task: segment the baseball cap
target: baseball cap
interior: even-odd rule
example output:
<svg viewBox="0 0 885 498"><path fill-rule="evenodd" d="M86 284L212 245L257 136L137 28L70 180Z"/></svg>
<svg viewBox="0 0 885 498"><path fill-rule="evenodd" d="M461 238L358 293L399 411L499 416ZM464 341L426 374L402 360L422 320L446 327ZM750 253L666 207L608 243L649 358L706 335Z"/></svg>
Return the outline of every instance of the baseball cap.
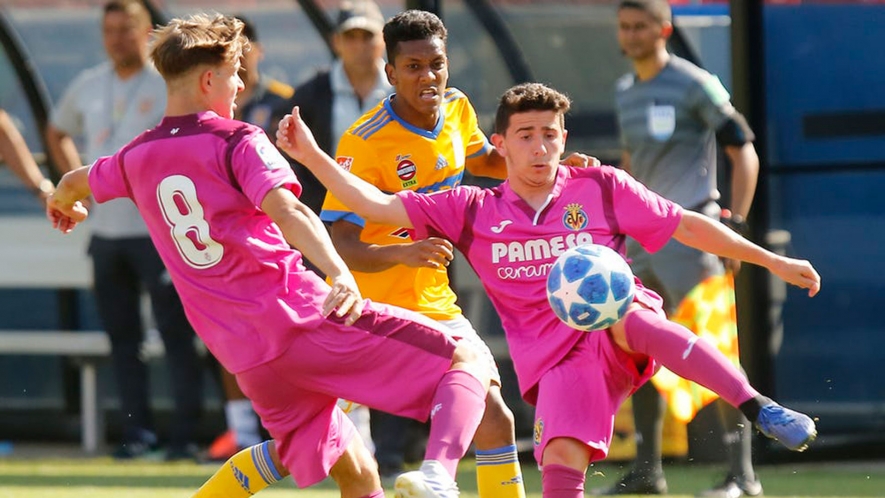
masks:
<svg viewBox="0 0 885 498"><path fill-rule="evenodd" d="M354 29L361 29L373 33L381 33L385 22L385 20L377 4L370 0L349 0L341 3L336 28L337 32L345 32Z"/></svg>

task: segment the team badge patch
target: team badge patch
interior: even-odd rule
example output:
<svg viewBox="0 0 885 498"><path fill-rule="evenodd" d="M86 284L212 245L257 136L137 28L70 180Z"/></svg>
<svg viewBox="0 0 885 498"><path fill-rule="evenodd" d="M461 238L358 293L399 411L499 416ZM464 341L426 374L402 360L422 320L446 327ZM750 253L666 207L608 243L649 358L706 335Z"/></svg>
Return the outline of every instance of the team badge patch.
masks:
<svg viewBox="0 0 885 498"><path fill-rule="evenodd" d="M653 105L648 108L648 131L651 137L658 141L665 141L669 139L675 130L676 122L675 112L675 107L671 105Z"/></svg>
<svg viewBox="0 0 885 498"><path fill-rule="evenodd" d="M256 136L255 150L262 162L268 170L276 170L285 167L289 167L288 163L283 157L275 146L272 145L266 135L261 134Z"/></svg>
<svg viewBox="0 0 885 498"><path fill-rule="evenodd" d="M544 423L543 419L539 418L534 422L533 435L533 442L535 446L539 446L541 443L543 435Z"/></svg>
<svg viewBox="0 0 885 498"><path fill-rule="evenodd" d="M398 163L396 169L396 173L401 182L403 189L417 185L416 174L417 176L417 165L410 159L410 155L406 156L397 156Z"/></svg>
<svg viewBox="0 0 885 498"><path fill-rule="evenodd" d="M580 204L572 203L565 207L565 213L562 219L563 225L570 230L577 231L586 228L588 221L588 216L585 212Z"/></svg>
<svg viewBox="0 0 885 498"><path fill-rule="evenodd" d="M336 161L340 167L346 171L350 171L352 166L353 161L353 157L343 156L337 156Z"/></svg>

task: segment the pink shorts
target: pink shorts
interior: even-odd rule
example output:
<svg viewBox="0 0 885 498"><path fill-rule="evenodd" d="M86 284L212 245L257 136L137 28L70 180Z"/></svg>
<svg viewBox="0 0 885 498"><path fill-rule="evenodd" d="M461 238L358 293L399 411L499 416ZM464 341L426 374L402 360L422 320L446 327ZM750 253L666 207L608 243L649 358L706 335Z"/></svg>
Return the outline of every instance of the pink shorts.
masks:
<svg viewBox="0 0 885 498"><path fill-rule="evenodd" d="M550 440L559 437L573 438L585 443L591 449L591 462L604 459L608 452L612 439L615 414L625 399L652 376L659 366L651 358L641 371L635 359L616 345L607 331L586 333L565 358L543 375L537 387L537 399L533 439L535 460L543 465L543 452Z"/></svg>
<svg viewBox="0 0 885 498"><path fill-rule="evenodd" d="M369 301L362 317L352 326L345 326L342 319L331 317L316 328L307 330L292 330L293 343L282 356L265 364L238 374L238 383L253 405L263 424L274 439L282 461L299 487L307 487L327 477L330 469L343 453L356 433L353 424L335 404L339 397L390 413L424 421L429 417L432 400L438 383L450 367L456 344L443 326L416 313Z"/></svg>

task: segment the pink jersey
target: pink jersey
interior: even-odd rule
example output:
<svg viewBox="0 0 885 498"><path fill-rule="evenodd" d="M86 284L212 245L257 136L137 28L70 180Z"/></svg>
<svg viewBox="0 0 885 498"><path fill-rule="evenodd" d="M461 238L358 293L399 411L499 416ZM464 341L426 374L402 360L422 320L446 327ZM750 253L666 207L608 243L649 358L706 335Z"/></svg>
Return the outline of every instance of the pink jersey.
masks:
<svg viewBox="0 0 885 498"><path fill-rule="evenodd" d="M302 265L300 252L290 248L278 226L258 208L270 189L285 185L297 195L302 190L290 166L259 127L221 117L211 111L192 115L167 117L155 128L139 136L113 156L99 158L89 171L89 184L98 203L125 196L133 200L147 224L152 239L170 274L192 325L212 353L231 372L238 373L282 355L299 329L312 328L322 321L322 302L328 293L328 285Z"/></svg>
<svg viewBox="0 0 885 498"><path fill-rule="evenodd" d="M633 237L651 252L658 250L669 240L681 219L681 207L651 192L625 172L608 166L596 168L572 168L560 166L549 202L537 212L514 193L507 182L494 189L463 187L427 195L406 191L398 193L415 228L416 238L439 236L450 240L466 257L476 272L501 318L523 396L532 404L535 399L535 387L541 376L560 361L586 333L572 329L558 319L547 302L545 287L547 272L559 254L573 246L591 242L608 246L625 255L625 236ZM660 310L661 298L638 284L635 300Z"/></svg>

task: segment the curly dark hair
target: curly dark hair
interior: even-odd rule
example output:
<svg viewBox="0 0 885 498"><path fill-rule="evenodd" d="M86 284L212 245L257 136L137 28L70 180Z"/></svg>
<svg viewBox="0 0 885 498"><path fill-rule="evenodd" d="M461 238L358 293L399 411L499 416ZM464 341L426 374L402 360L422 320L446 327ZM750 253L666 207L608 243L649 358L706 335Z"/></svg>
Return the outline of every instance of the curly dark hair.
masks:
<svg viewBox="0 0 885 498"><path fill-rule="evenodd" d="M398 51L398 43L403 42L430 39L435 37L440 39L445 44L447 40L447 30L440 18L430 12L419 10L406 10L391 18L385 25L383 29L383 36L386 47L388 63L393 64Z"/></svg>

